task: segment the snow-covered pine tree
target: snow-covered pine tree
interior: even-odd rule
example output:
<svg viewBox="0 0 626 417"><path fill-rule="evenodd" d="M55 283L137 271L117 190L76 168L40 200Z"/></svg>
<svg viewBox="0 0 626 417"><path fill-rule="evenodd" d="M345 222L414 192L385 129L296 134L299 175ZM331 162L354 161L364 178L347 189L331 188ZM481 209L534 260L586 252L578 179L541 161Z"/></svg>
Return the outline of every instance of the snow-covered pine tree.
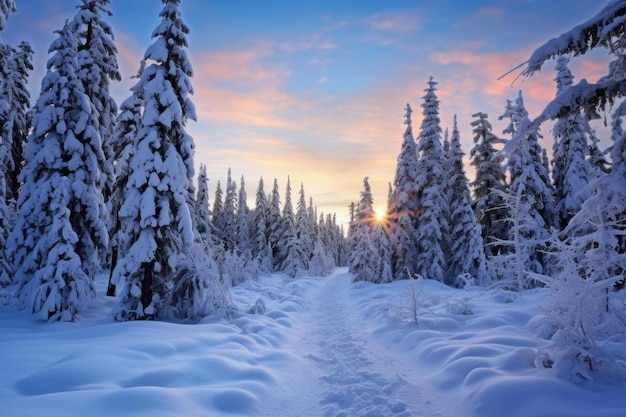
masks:
<svg viewBox="0 0 626 417"><path fill-rule="evenodd" d="M212 239L210 218L211 214L209 208L208 178L207 177L206 165L200 163L198 178L198 184L196 200L195 215L196 219L195 223L202 246L206 247L212 245Z"/></svg>
<svg viewBox="0 0 626 417"><path fill-rule="evenodd" d="M349 240L353 234L355 222L356 216L356 212L357 206L355 202L351 202L348 207L349 211L349 221L348 232L347 236Z"/></svg>
<svg viewBox="0 0 626 417"><path fill-rule="evenodd" d="M588 151L588 140L582 115L578 113L559 117L553 127L554 140L552 163L552 175L555 193L556 226L561 230L565 228L571 219L580 209L583 203L590 195L588 184L592 177L593 171L590 163L587 159ZM557 60L556 71L557 97L573 84L573 76L567 65L568 57L560 56Z"/></svg>
<svg viewBox="0 0 626 417"><path fill-rule="evenodd" d="M554 226L553 189L549 180L549 175L543 161L543 150L538 142L539 136L538 127L526 132L525 136L517 140L509 155L505 167L509 172L510 182L509 195L521 198L520 203L530 210L527 216L523 237L527 242L532 242L534 250L529 251L529 259L524 261L527 270L537 273L548 273L550 269L549 261L545 253L545 244L550 235L550 228ZM518 128L520 123L528 114L524 106L522 95L520 91L516 104L512 121Z"/></svg>
<svg viewBox="0 0 626 417"><path fill-rule="evenodd" d="M393 281L392 264L392 249L388 234L388 228L383 218L383 221L376 221L373 225L371 233L371 244L374 250L377 254L375 261L373 279L373 283L387 283Z"/></svg>
<svg viewBox="0 0 626 417"><path fill-rule="evenodd" d="M413 137L411 116L412 110L407 102L405 117L406 130L403 136L403 142L398 156L392 194L389 200L388 208L389 236L393 250L392 255L392 272L395 279L405 279L412 278L416 272L418 253L418 238L415 227L417 223L416 219L419 213L417 181L418 169L418 156L416 143Z"/></svg>
<svg viewBox="0 0 626 417"><path fill-rule="evenodd" d="M280 197L277 179L274 179L273 187L269 201L269 205L267 215L267 224L268 242L270 246L272 254L272 261L274 270L278 270L281 266L279 253L281 232L282 230L282 220L280 208Z"/></svg>
<svg viewBox="0 0 626 417"><path fill-rule="evenodd" d="M187 120L196 120L195 109L190 98L192 69L186 53L188 28L182 21L179 9L180 0L163 0L160 23L153 32L154 43L146 50L144 58L149 64L143 72L137 88L144 88L145 107L133 157L125 201L119 213L125 238L124 256L114 270L113 283L126 283L122 299L115 314L116 320L155 319L167 314L164 305L175 303L173 313L181 317L187 317L185 309L194 310L198 308L192 301L205 299L200 295L190 295L189 291L203 291L202 277L182 274L190 267L189 259L194 238L194 234L188 201L193 179L193 139L184 131ZM211 299L218 304L217 294L211 294ZM185 279L186 284L182 286L181 279Z"/></svg>
<svg viewBox="0 0 626 417"><path fill-rule="evenodd" d="M121 81L117 60L117 50L114 40L114 34L112 28L102 17L113 15L108 8L110 0L81 0L78 11L70 24L70 28L73 32L77 40L77 59L79 67L77 75L82 84L85 91L98 113L99 131L105 156L105 163L100 168L104 174L103 178L102 191L104 198L108 202L113 191L115 178L113 170L114 152L112 144L113 140L115 120L118 109L115 101L109 91L110 81Z"/></svg>
<svg viewBox="0 0 626 417"><path fill-rule="evenodd" d="M444 239L448 232L447 220L449 215L448 203L445 199L444 189L447 173L444 172L444 157L441 142L442 131L439 115L439 101L435 93L437 83L431 77L425 90L426 95L422 97L423 118L420 130L418 145L419 158L417 166L418 204L421 214L416 220L416 233L418 240L417 273L426 278L443 281L446 261L446 249Z"/></svg>
<svg viewBox="0 0 626 417"><path fill-rule="evenodd" d="M108 246L108 235L102 214L106 209L98 186L101 174L99 169L104 159L100 143L97 114L83 90L82 85L77 77L76 40L66 24L50 47L52 55L47 64L48 71L42 82L41 93L34 110L33 129L25 147L25 164L20 177L23 183L18 202L19 214L8 247L19 289L17 294L19 307L44 319L69 321L74 319L82 307L95 295L94 276L99 267L98 255Z"/></svg>
<svg viewBox="0 0 626 417"><path fill-rule="evenodd" d="M268 204L264 189L264 185L263 178L261 177L257 188L255 200L255 206L252 217L252 253L257 261L259 268L262 272L271 272L273 268L272 261L272 255L271 248L268 242L267 221Z"/></svg>
<svg viewBox="0 0 626 417"><path fill-rule="evenodd" d="M621 295L612 293L612 288L622 277L621 272L626 265L626 258L616 252L616 241L611 233L612 225L600 222L594 225L594 231L586 236L563 240L557 236L552 240L556 250L558 272L554 277L541 275L535 277L551 288L551 294L546 305L542 307L544 314L533 319L531 325L536 328L550 329L549 341L539 347L536 363L539 367L550 368L559 376L576 380L595 379L591 372L599 372L622 379L626 373L626 369L612 349L607 349L606 334L624 334L623 322L609 317L615 308L622 309L617 304L623 299Z"/></svg>
<svg viewBox="0 0 626 417"><path fill-rule="evenodd" d="M283 208L278 250L278 260L280 265L280 269L293 278L299 275L306 269L304 260L305 256L302 245L298 238L297 234L295 218L291 201L291 191L290 178L288 177L285 193L285 200Z"/></svg>
<svg viewBox="0 0 626 417"><path fill-rule="evenodd" d="M316 241L318 236L317 213L317 209L314 204L313 202L313 198L311 196L309 199L309 204L307 210L309 218L308 221L310 225L312 233L312 238L315 242Z"/></svg>
<svg viewBox="0 0 626 417"><path fill-rule="evenodd" d="M237 246L241 252L247 258L252 258L252 249L250 231L251 227L251 215L250 210L247 204L247 194L245 190L245 182L243 174L241 177L239 191L237 199L238 205L236 216L236 228Z"/></svg>
<svg viewBox="0 0 626 417"><path fill-rule="evenodd" d="M539 124L546 120L555 118L563 114L582 111L585 115L592 116L597 115L597 110L605 108L614 103L616 99L626 95L626 70L626 57L622 52L626 44L626 30L623 20L626 13L626 5L621 1L610 1L604 8L591 18L556 37L551 39L536 49L526 61L506 73L503 77L523 67L522 76L529 77L542 68L546 61L561 55L581 56L596 48L605 48L617 58L609 64L609 73L593 84L584 79L569 88L555 100L548 104L540 116L534 120L532 124Z"/></svg>
<svg viewBox="0 0 626 417"><path fill-rule="evenodd" d="M141 124L141 119L144 107L144 88L136 86L131 89L132 95L122 102L115 124L115 132L112 143L115 182L109 203L111 211L109 227L110 244L111 248L109 282L107 290L107 296L116 296L116 287L112 282L113 272L117 264L120 255L121 243L124 239L119 218L119 212L126 197L126 191L129 178L131 172L130 163L135 152L136 140ZM146 63L142 60L137 75L131 78L140 79Z"/></svg>
<svg viewBox="0 0 626 417"><path fill-rule="evenodd" d="M599 149L599 139L594 129L592 129L587 120L586 125L586 130L589 140L588 153L589 151L588 159L593 171L593 178L598 178L609 173L611 169L611 165L606 156L606 152Z"/></svg>
<svg viewBox="0 0 626 417"><path fill-rule="evenodd" d="M508 191L505 174L502 166L503 158L496 146L506 142L492 133L492 127L485 113L480 112L471 116L476 119L472 122L474 146L470 153L471 165L475 167L476 175L475 180L471 184L474 196L473 210L482 230L483 243L485 255L489 258L505 251L504 247L493 242L508 239L508 231L506 220L509 217L505 205L505 196Z"/></svg>
<svg viewBox="0 0 626 417"><path fill-rule="evenodd" d="M219 179L217 183L213 204L213 207L211 212L212 216L211 218L214 232L221 245L223 246L223 232L225 221L224 212L223 193Z"/></svg>
<svg viewBox="0 0 626 417"><path fill-rule="evenodd" d="M309 269L309 262L313 255L314 249L314 242L315 234L313 225L311 221L309 212L307 208L305 194L303 184L301 184L295 217L296 233L297 238L299 239L303 254L303 269Z"/></svg>
<svg viewBox="0 0 626 417"><path fill-rule="evenodd" d="M237 222L236 218L237 206L237 190L236 183L231 176L231 170L229 167L227 176L226 191L224 201L221 226L222 238L224 246L227 251L235 250L237 238Z"/></svg>
<svg viewBox="0 0 626 417"><path fill-rule="evenodd" d="M6 147L6 162L2 162L2 156L0 162L4 167L6 178L6 202L13 209L17 200L20 184L19 177L23 164L23 148L31 126L30 99L30 94L27 87L29 73L33 70L32 59L34 52L28 42L21 42L17 49L6 46L5 50L8 52L9 56L1 58L5 63L2 86L2 100L7 106L6 117L2 116L0 121L1 131L0 135L3 143L0 147Z"/></svg>
<svg viewBox="0 0 626 417"><path fill-rule="evenodd" d="M311 276L319 276L323 277L328 275L332 271L335 266L334 262L331 255L327 252L320 237L317 237L314 246L313 255L309 264L308 274Z"/></svg>
<svg viewBox="0 0 626 417"><path fill-rule="evenodd" d="M376 268L379 264L378 259L379 255L372 244L371 237L371 229L374 219L373 200L368 178L366 176L363 181L363 188L357 209L354 222L354 231L351 238L352 242L351 245L352 249L349 262L349 270L353 275L353 281L368 281L372 282L376 281Z"/></svg>
<svg viewBox="0 0 626 417"><path fill-rule="evenodd" d="M460 286L464 283L458 277L467 273L480 284L484 284L486 279L485 260L481 230L471 205L470 191L464 169L463 158L464 154L461 149L460 138L456 116L455 114L449 152L449 174L450 220L450 228L447 240L450 246L450 255L447 272L448 283Z"/></svg>
<svg viewBox="0 0 626 417"><path fill-rule="evenodd" d="M581 323L588 311L597 312L599 303L611 312L611 306L597 296L611 287L614 281L623 279L626 268L624 231L626 227L626 137L622 125L623 119L626 115L626 104L622 101L611 114L611 128L613 144L611 151L613 165L610 172L592 182L591 197L583 203L581 210L571 219L564 233L574 237L572 248L573 254L580 256L570 268L571 273L567 277L584 277L584 285L589 285L593 291L584 290L585 297L575 299L576 305L563 314L562 305L572 306L572 293L564 292L552 299L553 310L558 312L561 328L567 328L566 337L556 338L561 353L574 352L579 368L583 370L582 376L592 370L615 370L615 362L596 362L597 357L581 350L586 346L576 336L580 336ZM518 67L525 66L522 75L531 76L549 59L561 55L580 56L595 48L604 47L616 55L616 60L610 63L608 75L591 84L584 80L570 87L547 105L541 115L531 122L526 120L524 128L530 129L546 120L582 111L586 116L593 115L626 94L626 57L622 52L626 39L626 27L623 22L626 15L626 3L622 1L611 1L596 15L559 36L550 40L533 52L529 59ZM616 335L625 333L622 319L618 330L603 327L603 341ZM572 259L566 251L562 255L563 259ZM623 294L619 294L620 304L623 300ZM569 282L566 288L573 288ZM519 140L522 134L514 139Z"/></svg>
<svg viewBox="0 0 626 417"><path fill-rule="evenodd" d="M0 31L3 30L7 20L11 13L17 12L17 8L16 8L14 0L0 0Z"/></svg>

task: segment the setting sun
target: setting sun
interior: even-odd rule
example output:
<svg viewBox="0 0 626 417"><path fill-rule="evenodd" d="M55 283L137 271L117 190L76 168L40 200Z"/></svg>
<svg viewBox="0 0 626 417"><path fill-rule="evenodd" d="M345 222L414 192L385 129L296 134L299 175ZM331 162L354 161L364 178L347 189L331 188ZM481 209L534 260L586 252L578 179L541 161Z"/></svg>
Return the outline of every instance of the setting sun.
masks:
<svg viewBox="0 0 626 417"><path fill-rule="evenodd" d="M379 222L385 219L386 215L386 208L384 207L377 207L375 210L375 220Z"/></svg>

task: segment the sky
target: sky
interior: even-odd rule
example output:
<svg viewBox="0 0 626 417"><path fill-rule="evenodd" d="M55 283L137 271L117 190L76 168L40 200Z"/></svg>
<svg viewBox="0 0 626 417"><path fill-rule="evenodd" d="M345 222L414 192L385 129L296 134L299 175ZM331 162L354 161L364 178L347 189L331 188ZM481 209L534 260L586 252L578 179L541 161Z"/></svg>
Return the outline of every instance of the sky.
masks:
<svg viewBox="0 0 626 417"><path fill-rule="evenodd" d="M595 0L437 0L361 0L271 1L181 0L182 18L190 28L188 53L194 69L193 83L198 122L190 121L187 127L196 144L195 163L207 165L211 203L218 180L223 188L229 167L235 180L245 177L249 206L253 206L259 178L263 177L267 193L277 177L283 202L288 175L291 179L294 207L301 182L320 213L336 213L339 224L348 221L348 205L359 198L364 177L369 177L376 207L385 205L389 182L393 180L404 131L404 108L408 102L413 109L413 127L416 138L421 124L421 106L427 82L432 75L437 84L442 128L450 127L456 113L466 155L472 148L471 116L478 112L487 113L497 135L501 135L506 123L498 120L507 99L514 99L521 88L531 117L538 114L555 94L554 63L548 63L541 73L522 81L513 74L498 81L499 76L526 60L536 47L596 14L606 3ZM151 33L160 21L161 2L154 0L111 0L112 16L106 19L114 30L122 81L113 84L111 91L118 104L128 97L141 58L152 41ZM34 102L37 98L51 43L66 20L73 17L80 0L16 0L18 13L11 15L0 38L13 46L26 39L35 49L35 69L29 83ZM608 58L602 52L573 59L570 65L576 81L584 77L591 82L606 74ZM550 151L553 140L548 126L543 128L544 146ZM468 179L473 180L473 171L467 166Z"/></svg>

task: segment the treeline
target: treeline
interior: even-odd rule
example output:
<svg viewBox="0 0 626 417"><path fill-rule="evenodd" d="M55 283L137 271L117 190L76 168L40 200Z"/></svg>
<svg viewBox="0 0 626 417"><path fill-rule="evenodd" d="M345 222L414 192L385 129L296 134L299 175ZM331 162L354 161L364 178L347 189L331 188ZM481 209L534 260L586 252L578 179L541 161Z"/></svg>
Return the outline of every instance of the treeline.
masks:
<svg viewBox="0 0 626 417"><path fill-rule="evenodd" d="M570 223L593 193L590 185L611 173L611 164L604 151L598 148L599 139L582 113L564 114L557 118L552 132L554 139L551 160L541 145L540 124L530 125L521 90L515 100L507 100L504 112L498 119L509 121L502 133L509 139L495 135L486 113L473 113L472 132L474 145L468 158L475 171L475 179L471 183L465 174L460 130L455 115L451 132L442 129L435 81L431 77L422 104L423 118L416 141L412 127L412 107L407 103L405 118L406 129L398 158L394 181L390 185L385 218L376 218L373 207L373 199L367 177L358 204L353 205L351 226L349 233L353 250L350 266L356 280L384 282L421 276L461 287L469 283L487 286L495 281L510 280L510 285L522 290L538 284L533 274L551 275L558 270L556 257L551 255L553 238L570 227ZM565 57L558 57L556 68L557 99L574 82Z"/></svg>
<svg viewBox="0 0 626 417"><path fill-rule="evenodd" d="M35 106L31 109L27 80L32 67L32 50L26 42L14 48L0 42L0 285L12 288L17 307L45 320L73 321L95 296L95 275L109 269L108 295L120 298L113 314L116 320L159 319L163 318L196 319L210 314L225 315L232 311L228 288L263 272L282 271L293 277L308 274L323 275L347 259L344 236L333 215L318 214L311 198L307 202L302 184L294 211L289 178L287 182L282 206L277 180L268 194L259 180L254 210L248 207L243 176L238 189L229 172L224 194L219 183L210 211L205 166L201 167L195 187L194 140L186 131L187 122L196 118L191 80L193 72L186 53L188 28L183 21L179 9L180 0L164 0L159 23L152 35L154 40L141 60L130 95L119 107L108 91L111 82L120 80L113 30L104 18L111 15L108 0L80 0L76 15L65 23L50 46L46 74ZM13 0L0 0L0 30L16 8Z"/></svg>

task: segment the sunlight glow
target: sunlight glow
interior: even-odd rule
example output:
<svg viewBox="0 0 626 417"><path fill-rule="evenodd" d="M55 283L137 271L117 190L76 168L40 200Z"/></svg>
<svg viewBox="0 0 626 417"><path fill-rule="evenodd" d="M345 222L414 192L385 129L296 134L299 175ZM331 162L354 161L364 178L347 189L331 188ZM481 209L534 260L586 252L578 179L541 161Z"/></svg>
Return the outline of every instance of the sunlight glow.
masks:
<svg viewBox="0 0 626 417"><path fill-rule="evenodd" d="M384 220L386 216L386 208L384 207L378 207L376 208L375 209L375 217L376 221L380 222Z"/></svg>

